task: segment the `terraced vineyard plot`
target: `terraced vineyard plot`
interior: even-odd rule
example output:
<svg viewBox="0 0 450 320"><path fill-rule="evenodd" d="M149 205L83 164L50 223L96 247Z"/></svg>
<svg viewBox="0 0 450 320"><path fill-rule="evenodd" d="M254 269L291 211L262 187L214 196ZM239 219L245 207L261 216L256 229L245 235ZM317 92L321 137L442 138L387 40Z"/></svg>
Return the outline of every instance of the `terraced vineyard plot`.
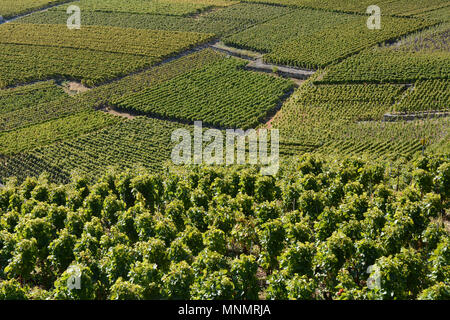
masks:
<svg viewBox="0 0 450 320"><path fill-rule="evenodd" d="M15 154L58 141L82 135L92 131L97 130L116 123L119 119L101 112L90 111L73 115L68 117L62 118L9 132L0 133L0 156Z"/></svg>
<svg viewBox="0 0 450 320"><path fill-rule="evenodd" d="M424 1L402 0L398 0L394 1L390 0L381 0L376 2L369 0L300 0L242 0L246 2L257 2L291 6L298 7L305 7L321 9L340 12L353 12L363 14L365 14L368 6L376 4L381 8L382 14L395 15L401 15L405 16L428 11L445 6L449 4L449 0L430 0Z"/></svg>
<svg viewBox="0 0 450 320"><path fill-rule="evenodd" d="M450 1L446 0L432 0L422 1L400 0L394 0L396 1L389 0L385 0L380 2L379 6L383 9L384 13L391 14L402 16L408 16L425 13L445 7L450 5Z"/></svg>
<svg viewBox="0 0 450 320"><path fill-rule="evenodd" d="M143 56L103 52L96 52L91 50L51 47L15 45L11 44L0 44L0 88L39 80L56 79L60 78L77 80L81 81L84 85L91 86L119 77L154 64L158 60Z"/></svg>
<svg viewBox="0 0 450 320"><path fill-rule="evenodd" d="M83 12L83 25L100 25L144 29L179 31L210 33L220 36L226 35L238 32L255 25L288 13L292 9L285 7L274 6L255 4L242 3L206 13L198 17L187 17L139 14L123 13L101 12ZM20 23L53 24L66 24L67 17L59 11L54 11L51 10L38 13L20 19Z"/></svg>
<svg viewBox="0 0 450 320"><path fill-rule="evenodd" d="M367 50L349 58L342 63L331 67L324 77L322 83L370 82L375 83L386 82L390 82L413 83L417 80L438 79L448 79L450 74L450 49L449 45L450 37L450 28L449 24L442 24L420 32L415 33L391 45Z"/></svg>
<svg viewBox="0 0 450 320"><path fill-rule="evenodd" d="M261 23L286 14L291 12L291 9L279 6L275 6L259 4L240 3L235 5L222 9L214 11L210 13L204 15L203 18L217 21L222 20L231 20L237 23L256 24Z"/></svg>
<svg viewBox="0 0 450 320"><path fill-rule="evenodd" d="M430 20L436 20L446 22L450 22L450 3L448 6L438 9L425 12L418 14L414 15L417 17Z"/></svg>
<svg viewBox="0 0 450 320"><path fill-rule="evenodd" d="M393 85L387 84L385 85L332 85L310 86L306 86L299 89L297 93L297 100L305 103L312 102L312 103L321 102L376 102L392 104L399 96L405 88L403 85Z"/></svg>
<svg viewBox="0 0 450 320"><path fill-rule="evenodd" d="M225 44L241 48L263 52L269 52L289 39L298 39L309 34L315 33L327 28L356 19L358 18L351 15L347 15L304 9L291 9L290 13L264 23L224 39Z"/></svg>
<svg viewBox="0 0 450 320"><path fill-rule="evenodd" d="M320 148L316 151L329 154L334 153L345 155L366 155L373 158L378 158L397 159L401 157L411 158L422 150L421 140L426 141L427 147L440 144L449 146L448 138L450 122L447 118L442 119L428 120L424 121L420 120L408 122L384 123L376 122L360 123L347 126L342 126L336 131L340 134L329 140Z"/></svg>
<svg viewBox="0 0 450 320"><path fill-rule="evenodd" d="M140 30L128 28L93 26L88 26L84 27L79 30L70 30L66 26L56 25L41 25L19 24L13 23L0 26L0 31L3 35L0 39L0 43L9 44L16 44L66 48L87 49L101 52L127 54L142 55L157 59L167 57L174 53L183 51L193 46L211 39L211 35L198 33L174 32L155 30Z"/></svg>
<svg viewBox="0 0 450 320"><path fill-rule="evenodd" d="M273 126L278 129L291 140L284 141L280 148L283 153L298 155L310 151L326 154L367 156L374 159L383 158L396 159L402 157L411 157L422 149L421 140L425 139L429 145L448 144L448 130L450 123L448 119L440 119L423 121L401 122L393 122L385 123L373 121L354 123L352 117L347 116L339 118L339 114L333 112L331 107L322 106L321 110L317 107L298 105L296 117L290 113ZM356 104L348 103L338 109L342 112L346 112L355 114L359 113L359 117L364 117L364 113L368 107L376 108L376 104ZM294 130L301 127L301 131Z"/></svg>
<svg viewBox="0 0 450 320"><path fill-rule="evenodd" d="M420 81L416 82L413 88L410 92L395 108L396 111L401 112L411 112L436 110L441 111L446 111L450 110L450 80L440 80Z"/></svg>
<svg viewBox="0 0 450 320"><path fill-rule="evenodd" d="M403 52L396 50L371 49L349 58L337 65L331 66L323 78L319 83L347 83L351 82L360 83L384 83L389 82L394 83L412 83L417 80L444 79L448 79L450 75L450 55L446 52L434 52L430 53L412 52Z"/></svg>
<svg viewBox="0 0 450 320"><path fill-rule="evenodd" d="M180 75L224 58L224 54L219 53L210 49L206 49L185 56L181 58L145 71L124 77L123 79L101 86L80 94L74 97L64 97L45 103L38 104L22 108L17 110L4 113L0 113L0 131L7 131L36 124L60 117L67 116L85 110L89 110L96 109L109 104L112 99L133 92L139 91L171 79Z"/></svg>
<svg viewBox="0 0 450 320"><path fill-rule="evenodd" d="M61 87L57 86L54 81L48 81L5 90L0 90L0 114L4 114L41 103L52 101L65 96L66 95Z"/></svg>
<svg viewBox="0 0 450 320"><path fill-rule="evenodd" d="M91 110L92 104L87 103L77 98L68 97L64 97L49 102L38 104L6 113L0 115L0 132L4 131L8 131L33 125L61 117L63 117L84 111Z"/></svg>
<svg viewBox="0 0 450 320"><path fill-rule="evenodd" d="M154 172L160 172L163 167L165 161L169 160L172 148L171 135L174 130L185 127L190 127L166 121L139 117L132 120L122 120L117 124L90 134L37 149L29 153L25 153L0 160L0 178L3 182L7 177L14 176L22 179L31 172L49 172L51 180L57 182L67 181L72 171L76 170L94 179L110 165L121 169L142 166Z"/></svg>
<svg viewBox="0 0 450 320"><path fill-rule="evenodd" d="M127 76L121 79L102 86L96 87L89 91L77 96L84 102L95 108L101 106L108 105L114 99L133 92L138 92L153 86L157 85L193 70L202 68L211 63L224 59L225 55L211 49L203 49L203 50L189 54L180 58L138 73Z"/></svg>
<svg viewBox="0 0 450 320"><path fill-rule="evenodd" d="M44 172L49 173L50 177L53 181L69 181L71 175L65 172L61 173L58 168L54 167L52 163L46 163L40 159L28 153L22 153L12 156L8 156L0 158L0 183L5 183L8 178L16 178L20 181L24 181L28 177L39 177ZM64 176L64 179L60 178Z"/></svg>
<svg viewBox="0 0 450 320"><path fill-rule="evenodd" d="M64 26L44 26L8 24L0 26L0 31L13 31L0 39L0 88L27 82L52 78L77 79L89 87L130 73L152 65L174 54L185 50L210 39L210 35L194 33L187 33L163 31L149 31L130 29L95 27L86 27L73 33ZM108 33L117 32L116 36L112 36ZM55 47L55 42L61 47Z"/></svg>
<svg viewBox="0 0 450 320"><path fill-rule="evenodd" d="M257 126L261 120L265 118L270 111L274 110L285 94L293 88L293 82L284 79L242 70L243 66L248 62L232 58L229 58L206 67L186 74L152 88L117 99L113 103L117 109L169 118L192 121L200 120L211 125L229 128L247 128Z"/></svg>
<svg viewBox="0 0 450 320"><path fill-rule="evenodd" d="M315 86L307 84L299 88L283 108L281 117L277 119L276 123L280 125L284 131L284 136L289 137L296 137L298 132L300 135L308 129L326 128L336 122L343 123L352 123L358 121L380 120L386 111L390 110L392 104L401 97L405 87L400 85L331 85ZM298 128L303 128L299 133Z"/></svg>
<svg viewBox="0 0 450 320"><path fill-rule="evenodd" d="M423 52L421 53L445 52L450 53L450 23L443 23L423 31L412 34L390 46L389 45L387 49L406 52Z"/></svg>
<svg viewBox="0 0 450 320"><path fill-rule="evenodd" d="M419 19L384 17L382 30L369 30L366 25L366 17L362 16L303 9L297 9L292 13L259 25L224 39L225 43L232 46L268 53L264 58L268 62L316 69L341 60L349 55L376 44L422 28L430 24Z"/></svg>
<svg viewBox="0 0 450 320"><path fill-rule="evenodd" d="M448 133L449 121L445 119L431 121L419 121L395 123L385 123L379 122L384 114L392 109L394 103L399 100L405 92L405 87L401 85L334 85L312 86L306 82L283 107L281 114L272 122L272 126L279 129L286 144L296 144L290 148L290 153L301 153L310 147L317 152L344 154L369 154L374 157L389 157L410 156L421 149L420 140L425 137L431 143L443 141Z"/></svg>
<svg viewBox="0 0 450 320"><path fill-rule="evenodd" d="M264 57L266 61L278 64L285 64L316 69L340 61L353 54L361 50L375 45L384 41L394 39L400 35L424 27L426 23L409 19L391 18L384 17L383 22L383 28L380 30L369 30L364 24L364 18L360 18L360 21L355 21L324 30L313 35L309 35L301 39L294 39L286 42L281 46L277 47L269 54Z"/></svg>
<svg viewBox="0 0 450 320"><path fill-rule="evenodd" d="M366 8L371 4L370 0L349 0L345 1L337 0L242 0L248 2L257 2L273 4L289 6L294 7L306 7L323 9L340 12L365 12L365 8Z"/></svg>
<svg viewBox="0 0 450 320"><path fill-rule="evenodd" d="M6 19L16 16L20 14L25 14L32 11L49 6L60 3L67 2L67 0L1 0L0 12L0 16Z"/></svg>
<svg viewBox="0 0 450 320"><path fill-rule="evenodd" d="M226 7L238 3L238 1L224 0L140 0L129 0L125 1L121 0L82 0L71 3L79 6L82 11L118 12L146 14L153 14L183 16L198 13L214 7ZM52 10L61 10L66 11L67 6L59 6Z"/></svg>

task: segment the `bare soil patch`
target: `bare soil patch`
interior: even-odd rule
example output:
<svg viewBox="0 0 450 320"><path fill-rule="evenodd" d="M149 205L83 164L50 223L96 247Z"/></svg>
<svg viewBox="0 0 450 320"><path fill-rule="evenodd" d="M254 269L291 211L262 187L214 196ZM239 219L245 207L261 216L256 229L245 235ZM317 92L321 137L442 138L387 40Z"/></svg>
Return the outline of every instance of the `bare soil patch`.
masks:
<svg viewBox="0 0 450 320"><path fill-rule="evenodd" d="M72 81L65 83L62 85L65 92L70 95L75 95L90 90L90 88L86 87L82 84L78 82Z"/></svg>
<svg viewBox="0 0 450 320"><path fill-rule="evenodd" d="M387 113L383 115L383 122L408 121L413 121L423 119L439 118L446 117L450 116L450 111L422 111L424 112L408 113Z"/></svg>
<svg viewBox="0 0 450 320"><path fill-rule="evenodd" d="M100 109L100 110L107 113L117 116L123 117L129 119L133 119L136 117L130 114L125 112L121 112L113 109L109 107L104 107L106 108Z"/></svg>
<svg viewBox="0 0 450 320"><path fill-rule="evenodd" d="M257 278L260 286L260 288L264 288L268 285L266 285L267 275L265 271L260 267L259 266L256 275ZM259 293L259 299L260 299L264 300L266 297L264 290L261 290Z"/></svg>

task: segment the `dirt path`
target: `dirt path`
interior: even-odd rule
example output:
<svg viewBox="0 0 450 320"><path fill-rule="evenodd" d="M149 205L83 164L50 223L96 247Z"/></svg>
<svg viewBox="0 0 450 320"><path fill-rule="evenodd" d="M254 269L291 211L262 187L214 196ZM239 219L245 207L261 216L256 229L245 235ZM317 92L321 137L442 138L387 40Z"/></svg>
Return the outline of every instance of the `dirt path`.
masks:
<svg viewBox="0 0 450 320"><path fill-rule="evenodd" d="M305 80L315 73L315 71L295 68L285 66L281 66L265 63L262 58L256 60L249 63L246 68L250 70L262 71L264 72L275 73L285 77L294 78L298 79Z"/></svg>
<svg viewBox="0 0 450 320"><path fill-rule="evenodd" d="M210 45L211 48L217 51L247 60L251 60L251 61L262 58L263 54L256 52L227 46L220 41Z"/></svg>
<svg viewBox="0 0 450 320"><path fill-rule="evenodd" d="M310 70L291 67L287 66L283 66L265 63L263 60L263 54L257 52L246 50L239 49L227 46L221 42L218 42L211 45L210 47L215 50L234 56L250 61L246 67L249 70L268 73L274 73L284 77L305 80L315 73L315 70Z"/></svg>

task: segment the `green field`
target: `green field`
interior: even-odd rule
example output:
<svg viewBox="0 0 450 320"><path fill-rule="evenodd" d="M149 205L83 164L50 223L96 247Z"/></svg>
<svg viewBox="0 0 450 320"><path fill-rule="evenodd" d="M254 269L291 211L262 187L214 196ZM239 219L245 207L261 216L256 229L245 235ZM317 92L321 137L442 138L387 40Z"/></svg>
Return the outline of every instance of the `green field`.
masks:
<svg viewBox="0 0 450 320"><path fill-rule="evenodd" d="M96 119L92 118L85 126L89 131L95 120L100 121L103 126L108 125L103 130L99 125L97 131L87 134L83 127L74 129L71 137L66 137L63 141L16 155L4 158L0 165L0 176L15 176L23 179L28 175L30 170L43 171L49 172L52 181L61 182L68 182L73 170L86 174L93 180L108 167L129 168L140 166L153 171L160 171L163 167L164 163L170 159L170 153L173 146L171 142L171 131L180 128L180 124L159 120L140 118L119 121L118 117L110 118L100 112ZM58 125L62 121L58 123L44 125L48 127ZM82 120L83 114L75 117ZM73 123L70 118L64 118ZM27 130L32 130L37 127L32 127Z"/></svg>
<svg viewBox="0 0 450 320"><path fill-rule="evenodd" d="M383 46L366 50L344 61L343 63L332 66L322 80L325 83L342 83L355 82L412 83L416 80L445 79L449 79L450 62L449 47L448 42L450 27L448 23L445 23L418 33L414 33L400 40L400 41Z"/></svg>
<svg viewBox="0 0 450 320"><path fill-rule="evenodd" d="M366 12L366 8L374 4L373 1L367 0L348 0L344 1L338 0L243 0L246 2L255 2L290 6L295 7L306 7L318 9L322 9L332 11L365 14ZM427 2L406 0L382 0L375 3L382 9L382 14L405 16L408 16L422 13L438 9L449 5L449 0L427 0Z"/></svg>
<svg viewBox="0 0 450 320"><path fill-rule="evenodd" d="M125 96L113 101L113 105L120 110L173 119L186 120L192 122L200 119L207 124L224 128L241 128L246 129L257 126L270 112L274 110L281 101L282 97L293 88L293 84L283 79L278 79L268 75L262 75L241 70L246 62L230 58L198 70L180 76L155 87Z"/></svg>
<svg viewBox="0 0 450 320"><path fill-rule="evenodd" d="M148 31L125 28L87 27L80 30L70 30L63 26L52 25L6 24L0 26L0 31L7 33L0 40L1 55L0 72L0 88L17 84L38 80L45 80L52 78L77 79L89 86L107 81L153 65L175 54L207 41L212 37L208 34L162 31ZM110 36L113 31L114 37Z"/></svg>
<svg viewBox="0 0 450 320"><path fill-rule="evenodd" d="M38 104L48 102L64 96L64 91L53 82L55 81L47 81L5 90L0 90L0 114L8 113L11 112Z"/></svg>
<svg viewBox="0 0 450 320"><path fill-rule="evenodd" d="M73 4L79 6L81 10L85 11L104 12L119 12L145 14L155 14L173 16L180 16L196 14L209 9L217 7L226 7L238 3L237 1L217 0L154 0L150 1L146 0L130 0L126 1L116 0L104 0L100 1L94 0L82 0L68 4L69 6ZM54 10L66 10L67 6L59 6L52 9Z"/></svg>
<svg viewBox="0 0 450 320"><path fill-rule="evenodd" d="M0 297L8 299L102 299L119 300L168 299L219 300L246 299L306 300L401 299L448 299L449 234L440 220L440 199L448 199L448 190L443 179L449 171L448 157L423 158L412 164L392 167L383 162L374 163L355 158L335 159L306 155L291 163L284 173L275 177L262 176L250 169L234 168L207 168L150 175L142 171L138 174L123 171L102 176L97 184L89 184L81 175L74 176L74 182L68 185L51 185L44 179L29 179L21 185L11 183L0 192L2 258ZM80 268L83 287L79 290L71 290L66 284L72 273L67 268L72 265ZM383 290L369 288L367 283L376 272ZM127 149L122 146L119 150L128 157ZM426 183L424 177L430 177L434 184ZM366 271L373 264L377 271Z"/></svg>
<svg viewBox="0 0 450 320"><path fill-rule="evenodd" d="M431 23L419 19L384 17L382 30L369 30L366 25L366 17L357 15L325 12L316 10L300 9L294 9L291 13L269 21L226 38L224 42L230 45L266 53L265 60L273 63L315 69L337 62L365 48L373 46L378 43L383 42L425 27Z"/></svg>
<svg viewBox="0 0 450 320"><path fill-rule="evenodd" d="M0 114L0 132L13 130L54 119L77 113L77 112L91 110L92 104L88 104L81 100L76 98L76 99L69 97L63 97L58 99L34 105L29 107L21 108L18 110Z"/></svg>
<svg viewBox="0 0 450 320"><path fill-rule="evenodd" d="M69 139L113 124L119 120L115 117L99 113L90 111L63 118L58 119L40 124L0 134L0 146L2 153L0 156L9 155L21 152L58 141ZM32 141L29 137L33 137Z"/></svg>
<svg viewBox="0 0 450 320"><path fill-rule="evenodd" d="M330 67L329 71L320 82L325 83L347 83L351 82L358 83L411 83L417 80L448 79L450 72L450 55L446 52L420 53L422 52L408 53L393 50L371 49L349 58L341 64Z"/></svg>
<svg viewBox="0 0 450 320"><path fill-rule="evenodd" d="M241 3L236 5L226 7L219 10L208 11L198 17L188 16L172 16L130 13L124 12L104 12L94 11L83 12L83 25L100 25L142 29L196 32L207 33L211 33L220 36L229 35L274 18L281 15L289 13L290 8L257 4ZM58 11L51 10L38 13L20 19L20 23L47 24L66 24L67 17L63 15Z"/></svg>
<svg viewBox="0 0 450 320"><path fill-rule="evenodd" d="M373 157L394 159L400 157L410 157L422 149L419 141L423 138L430 142L446 141L449 123L448 119L391 123L380 122L384 114L397 109L398 102L402 106L409 98L408 94L415 94L401 85L384 84L386 85L331 85L305 86L296 92L294 97L284 105L282 111L274 120L273 126L283 132L287 143L296 143L302 152L301 147L315 146L314 150L325 154L334 153L339 155L352 154L365 154ZM284 152L295 153L295 149L289 148Z"/></svg>
<svg viewBox="0 0 450 320"><path fill-rule="evenodd" d="M450 5L446 5L448 6L441 8L416 14L415 16L426 19L439 21L448 22L450 21Z"/></svg>
<svg viewBox="0 0 450 320"><path fill-rule="evenodd" d="M248 300L255 308L257 300L450 300L450 47L449 0L271 0L82 0L78 1L0 0L0 91L0 300ZM367 8L375 4L381 8L380 29L369 29ZM69 29L67 7L79 6L82 20L79 29ZM270 317L283 319L280 307ZM291 304L305 315L302 302ZM81 289L70 289L80 278ZM183 165L175 160L182 150ZM319 302L314 311L325 309ZM202 130L193 124L202 121Z"/></svg>
<svg viewBox="0 0 450 320"><path fill-rule="evenodd" d="M450 81L446 80L430 80L428 81L419 81L414 84L410 94L406 95L406 97L399 102L395 109L400 112L429 111L445 111L450 109Z"/></svg>
<svg viewBox="0 0 450 320"><path fill-rule="evenodd" d="M24 14L47 7L57 4L67 2L67 0L2 0L0 11L0 15L5 19Z"/></svg>

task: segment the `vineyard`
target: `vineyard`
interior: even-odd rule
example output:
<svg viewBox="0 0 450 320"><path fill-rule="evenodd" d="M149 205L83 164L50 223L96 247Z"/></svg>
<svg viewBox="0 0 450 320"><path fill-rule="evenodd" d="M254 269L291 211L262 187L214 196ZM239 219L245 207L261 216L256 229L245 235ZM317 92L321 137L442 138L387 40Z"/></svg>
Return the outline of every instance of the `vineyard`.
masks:
<svg viewBox="0 0 450 320"><path fill-rule="evenodd" d="M49 78L60 78L81 80L85 85L92 86L116 78L155 64L165 58L211 39L211 35L206 34L162 31L148 31L122 28L88 27L78 30L70 30L63 26L51 25L6 24L0 26L0 32L7 34L0 41L0 88L36 80L45 80ZM110 36L111 31L115 33L115 37Z"/></svg>
<svg viewBox="0 0 450 320"><path fill-rule="evenodd" d="M246 29L252 26L274 18L281 15L289 13L290 8L267 5L239 3L198 17L190 16L175 16L153 15L137 14L122 12L93 12L89 11L83 13L83 24L88 25L99 25L143 29L195 32L206 33L210 33L220 36L232 34ZM20 20L21 23L45 24L66 24L66 17L59 12L54 10L50 10L31 15Z"/></svg>
<svg viewBox="0 0 450 320"><path fill-rule="evenodd" d="M399 157L410 157L415 153L421 150L420 140L448 143L448 130L449 122L447 118L424 121L420 120L408 122L390 123L380 122L384 114L393 111L411 101L410 109L421 104L414 98L415 90L410 90L404 85L387 84L379 85L372 84L360 85L313 85L314 78L307 81L283 107L282 112L272 122L273 127L285 132L285 145L280 149L287 154L295 154L310 150L309 146L314 146L312 150L325 154L334 153L340 155L352 154L357 155L366 154L373 158L380 158L395 159ZM297 146L292 149L291 144Z"/></svg>
<svg viewBox="0 0 450 320"><path fill-rule="evenodd" d="M51 181L62 182L68 182L72 171L75 170L84 173L93 181L104 172L107 167L125 168L142 167L155 172L163 168L164 162L168 161L173 144L171 140L171 131L180 128L180 124L160 120L144 118L138 118L131 120L113 121L110 117L100 116L98 119L90 119L90 123L84 125L85 131L96 120L105 125L115 123L105 128L83 136L83 127L74 129L79 133L70 139L33 150L0 160L0 176L14 176L20 179L25 179L31 169L37 172L49 172Z"/></svg>
<svg viewBox="0 0 450 320"><path fill-rule="evenodd" d="M420 52L424 53L443 52L447 52L450 50L448 42L449 38L450 30L450 23L443 23L418 33L414 33L397 42L392 49L396 50L400 50L406 52Z"/></svg>
<svg viewBox="0 0 450 320"><path fill-rule="evenodd" d="M439 110L445 111L450 109L450 83L446 80L437 80L433 81L419 81L415 83L412 93L402 100L396 108L396 111L405 112Z"/></svg>
<svg viewBox="0 0 450 320"><path fill-rule="evenodd" d="M65 118L61 118L33 126L27 127L21 129L0 134L0 146L2 153L0 156L18 153L57 141L66 139L95 130L101 129L102 127L110 125L118 120L114 117L90 111L84 112L71 116Z"/></svg>
<svg viewBox="0 0 450 320"><path fill-rule="evenodd" d="M448 207L449 159L441 157L423 158L390 174L386 165L380 161L375 164L352 158L336 161L306 155L289 165L283 175L265 178L251 169L209 168L155 175L110 172L92 186L83 176L75 176L69 185L50 185L45 178L29 179L19 185L12 182L0 191L1 226L0 277L8 279L0 282L0 297L10 299L302 299L449 299L448 284L450 238L442 223L442 210ZM83 286L80 290L70 290L66 284L70 275L69 265L80 267ZM368 282L377 271L381 287L369 287ZM368 266L375 266L371 273L367 272Z"/></svg>
<svg viewBox="0 0 450 320"><path fill-rule="evenodd" d="M3 114L0 114L0 132L13 130L45 122L54 119L74 114L83 111L91 110L90 105L83 103L78 99L63 97L62 98L46 103L42 103Z"/></svg>
<svg viewBox="0 0 450 320"><path fill-rule="evenodd" d="M280 102L282 97L293 87L293 83L267 75L262 75L241 70L245 62L230 58L198 70L190 72L155 87L125 96L113 101L113 105L120 110L128 111L167 118L185 120L192 122L201 118L206 124L226 128L241 128L245 129L257 126Z"/></svg>
<svg viewBox="0 0 450 320"><path fill-rule="evenodd" d="M38 104L52 101L64 96L64 91L53 82L55 81L46 81L29 85L0 91L0 113L2 114L11 112Z"/></svg>
<svg viewBox="0 0 450 320"><path fill-rule="evenodd" d="M225 43L234 46L257 51L270 53L265 56L265 60L272 63L315 69L328 65L363 49L424 27L432 24L421 20L388 17L383 20L383 29L374 31L366 27L366 17L357 15L324 12L315 10L299 9L288 15L283 16L226 38ZM273 30L280 30L275 34Z"/></svg>
<svg viewBox="0 0 450 320"><path fill-rule="evenodd" d="M450 0L380 0L375 4L381 9L380 28L369 28L368 0L0 0L0 300L91 300L180 300L450 300L450 47ZM257 134L258 163L215 165L176 165L173 156L186 140L191 142L188 158L195 160L198 140L205 160L210 132L226 138L214 151L214 158L229 157L228 129L247 129L248 138L230 144L248 152L256 146L248 139ZM262 175L264 148L278 161L277 143L271 139L264 145L265 128L272 139L279 132L279 161L275 175ZM81 28L69 28L69 6L80 7ZM82 289L72 290L68 284L75 269L80 269ZM202 131L194 129L194 121L202 121ZM179 130L183 128L183 141L174 138ZM202 132L201 140L191 137Z"/></svg>
<svg viewBox="0 0 450 320"><path fill-rule="evenodd" d="M446 23L419 33L414 33L393 44L365 50L358 54L351 57L340 64L332 66L324 77L322 83L328 83L369 82L376 83L412 83L418 80L449 79L450 62L449 47L450 24Z"/></svg>
<svg viewBox="0 0 450 320"><path fill-rule="evenodd" d="M303 7L319 9L323 9L335 12L341 12L366 14L366 8L373 4L373 1L367 0L350 0L346 1L336 0L242 0L248 2L267 3L272 4L285 5L293 7ZM418 14L435 10L449 6L449 0L428 0L425 2L405 0L398 0L394 1L390 0L382 0L377 2L377 5L382 8L384 13L391 15L408 16Z"/></svg>
<svg viewBox="0 0 450 320"><path fill-rule="evenodd" d="M417 80L448 79L450 74L450 58L448 52L420 53L406 53L393 50L372 49L361 53L346 60L341 64L332 66L327 74L323 78L322 83L346 83L350 82L359 83L409 83Z"/></svg>
<svg viewBox="0 0 450 320"><path fill-rule="evenodd" d="M423 12L415 15L416 16L424 19L441 21L444 22L450 22L450 5L440 9Z"/></svg>
<svg viewBox="0 0 450 320"><path fill-rule="evenodd" d="M0 11L0 15L5 19L13 17L18 15L25 14L32 11L43 8L60 3L68 2L65 0L2 0Z"/></svg>
<svg viewBox="0 0 450 320"><path fill-rule="evenodd" d="M208 40L209 35L190 33L139 30L126 28L87 27L74 31L62 26L56 25L49 25L7 24L1 27L2 32L7 33L1 38L0 43L65 48L69 48L111 53L127 54L141 56L147 56L151 58L160 59L179 51L183 51L194 45Z"/></svg>
<svg viewBox="0 0 450 320"><path fill-rule="evenodd" d="M129 0L125 2L120 0L104 0L100 1L92 0L82 0L78 2L67 4L69 5L74 4L79 5L80 9L84 11L115 12L135 13L144 14L155 14L171 16L178 16L191 15L197 13L216 7L226 7L237 3L237 1L219 0L174 0L170 1L166 0L155 0L151 1L133 0ZM68 6L57 6L51 10L66 10Z"/></svg>

